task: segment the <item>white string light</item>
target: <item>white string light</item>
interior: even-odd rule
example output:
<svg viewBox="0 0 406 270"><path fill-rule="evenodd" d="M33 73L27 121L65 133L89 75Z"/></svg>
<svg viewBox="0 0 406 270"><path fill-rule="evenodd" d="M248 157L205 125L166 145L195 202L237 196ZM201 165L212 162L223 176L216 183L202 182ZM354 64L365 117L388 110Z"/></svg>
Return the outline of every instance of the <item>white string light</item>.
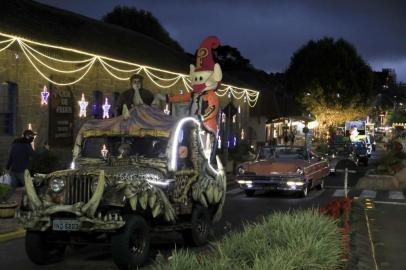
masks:
<svg viewBox="0 0 406 270"><path fill-rule="evenodd" d="M185 87L186 91L190 92L192 89L190 79L188 75L169 71L144 65L133 63L104 56L98 55L75 49L38 42L31 40L0 32L0 35L9 39L0 41L0 44L6 44L6 47L0 48L0 52L6 49L16 41L27 58L36 71L46 80L56 85L65 86L74 84L83 79L94 65L96 61L100 62L104 70L113 77L119 80L128 80L129 76L120 76L111 72L132 73L134 72L139 74L142 70L154 84L161 88L169 88L174 86L181 80ZM241 88L225 84L222 84L221 89L216 90L216 94L221 97L228 94L230 99L232 94L235 99L240 99L244 97L250 107L254 107L258 100L259 92L251 89ZM69 73L84 72L78 78L70 82L57 82L53 80L44 73L39 68L34 62L34 60L43 66L51 70L62 73ZM55 49L76 54L77 55L91 57L81 60L68 60L49 56L35 48L33 46ZM49 60L69 64L86 64L78 69L68 70L64 70L53 67L45 63L38 57L43 57ZM130 66L131 68L127 69L116 67L112 63L120 64L122 66ZM171 75L170 78L162 78L154 72L160 74ZM166 82L164 85L159 82Z"/></svg>

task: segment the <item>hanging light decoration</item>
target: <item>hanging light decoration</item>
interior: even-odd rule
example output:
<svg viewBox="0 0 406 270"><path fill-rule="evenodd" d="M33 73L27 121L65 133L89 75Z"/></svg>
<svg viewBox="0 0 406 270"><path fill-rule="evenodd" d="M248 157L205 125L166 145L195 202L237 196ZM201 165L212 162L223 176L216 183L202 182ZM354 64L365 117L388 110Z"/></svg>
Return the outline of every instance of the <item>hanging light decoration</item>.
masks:
<svg viewBox="0 0 406 270"><path fill-rule="evenodd" d="M232 122L235 123L236 123L236 115L233 115Z"/></svg>
<svg viewBox="0 0 406 270"><path fill-rule="evenodd" d="M101 154L103 158L106 158L108 154L109 150L108 152L108 149L107 149L105 144L104 143L101 150Z"/></svg>
<svg viewBox="0 0 406 270"><path fill-rule="evenodd" d="M245 136L244 129L242 129L241 132L241 140L244 140Z"/></svg>
<svg viewBox="0 0 406 270"><path fill-rule="evenodd" d="M169 105L170 104L166 104L165 106L164 113L168 115L170 114Z"/></svg>
<svg viewBox="0 0 406 270"><path fill-rule="evenodd" d="M238 109L238 113L241 114L241 108L239 104Z"/></svg>
<svg viewBox="0 0 406 270"><path fill-rule="evenodd" d="M228 94L228 98L231 98L231 91L229 91Z"/></svg>
<svg viewBox="0 0 406 270"><path fill-rule="evenodd" d="M109 110L111 106L108 102L108 98L105 98L105 102L103 106L102 105L103 111L103 117L102 117L103 119L108 118L109 118Z"/></svg>
<svg viewBox="0 0 406 270"><path fill-rule="evenodd" d="M222 113L222 123L225 123L226 121L226 117L225 113Z"/></svg>
<svg viewBox="0 0 406 270"><path fill-rule="evenodd" d="M88 103L85 99L83 92L82 95L80 102L79 100L78 103L80 107L79 117L86 117L86 112L88 104Z"/></svg>
<svg viewBox="0 0 406 270"><path fill-rule="evenodd" d="M41 106L43 105L47 105L48 103L49 94L50 94L47 89L46 85L44 85L43 90L41 93Z"/></svg>

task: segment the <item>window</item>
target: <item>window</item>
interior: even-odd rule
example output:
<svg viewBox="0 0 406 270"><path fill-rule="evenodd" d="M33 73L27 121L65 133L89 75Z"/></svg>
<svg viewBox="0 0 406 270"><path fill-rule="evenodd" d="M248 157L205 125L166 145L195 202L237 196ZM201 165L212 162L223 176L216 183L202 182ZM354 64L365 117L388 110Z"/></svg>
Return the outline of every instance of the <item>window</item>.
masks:
<svg viewBox="0 0 406 270"><path fill-rule="evenodd" d="M97 119L101 119L103 115L103 108L102 110L103 102L103 95L101 91L97 90L95 90L94 92L93 90L93 95L92 112L92 116Z"/></svg>
<svg viewBox="0 0 406 270"><path fill-rule="evenodd" d="M0 83L0 135L15 135L16 120L17 86L16 84L10 82Z"/></svg>

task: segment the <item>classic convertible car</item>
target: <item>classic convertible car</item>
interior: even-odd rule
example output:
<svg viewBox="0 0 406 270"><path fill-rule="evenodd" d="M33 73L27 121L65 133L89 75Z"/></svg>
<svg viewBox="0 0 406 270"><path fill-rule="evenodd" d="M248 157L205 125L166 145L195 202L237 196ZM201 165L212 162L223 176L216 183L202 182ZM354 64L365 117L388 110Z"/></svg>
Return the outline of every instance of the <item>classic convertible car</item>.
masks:
<svg viewBox="0 0 406 270"><path fill-rule="evenodd" d="M255 161L243 163L238 168L238 174L236 179L241 188L244 190L247 196L252 196L258 190L273 190L288 191L297 193L304 197L308 195L309 190L314 187L321 189L323 188L325 179L329 174L329 165L327 161L315 155L302 146L264 146L260 151Z"/></svg>

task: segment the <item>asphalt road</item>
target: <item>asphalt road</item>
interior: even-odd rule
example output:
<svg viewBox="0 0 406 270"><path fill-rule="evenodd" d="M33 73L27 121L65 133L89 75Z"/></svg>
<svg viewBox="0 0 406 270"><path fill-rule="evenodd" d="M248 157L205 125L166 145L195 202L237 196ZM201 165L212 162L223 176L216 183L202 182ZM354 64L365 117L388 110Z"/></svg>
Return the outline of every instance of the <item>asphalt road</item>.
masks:
<svg viewBox="0 0 406 270"><path fill-rule="evenodd" d="M220 239L229 233L236 230L240 230L245 222L250 222L258 220L262 216L271 214L276 211L284 211L322 206L332 199L333 194L335 190L343 187L344 177L342 173L338 173L334 176L329 176L326 182L324 190L312 190L307 198L301 198L279 193L261 193L257 194L253 197L246 197L244 193L235 186L230 188L227 194L226 202L222 220L213 226L213 230L211 234L211 240L215 240ZM47 269L58 270L73 269L77 270L84 269L117 269L112 260L109 250L109 246L104 246L90 245L78 250L68 248L63 261L54 265L42 266L37 266L30 261L25 253L24 246L24 239L18 239L12 241L0 244L0 258L2 269ZM173 233L162 236L158 236L154 238L153 249L153 254L161 253L165 254L169 254L174 247L185 248L180 234ZM356 184L359 178L363 176L368 169L372 167L379 157L382 152L374 152L368 167L360 166L356 174L350 174L348 183L350 188ZM147 266L143 269L151 268Z"/></svg>

